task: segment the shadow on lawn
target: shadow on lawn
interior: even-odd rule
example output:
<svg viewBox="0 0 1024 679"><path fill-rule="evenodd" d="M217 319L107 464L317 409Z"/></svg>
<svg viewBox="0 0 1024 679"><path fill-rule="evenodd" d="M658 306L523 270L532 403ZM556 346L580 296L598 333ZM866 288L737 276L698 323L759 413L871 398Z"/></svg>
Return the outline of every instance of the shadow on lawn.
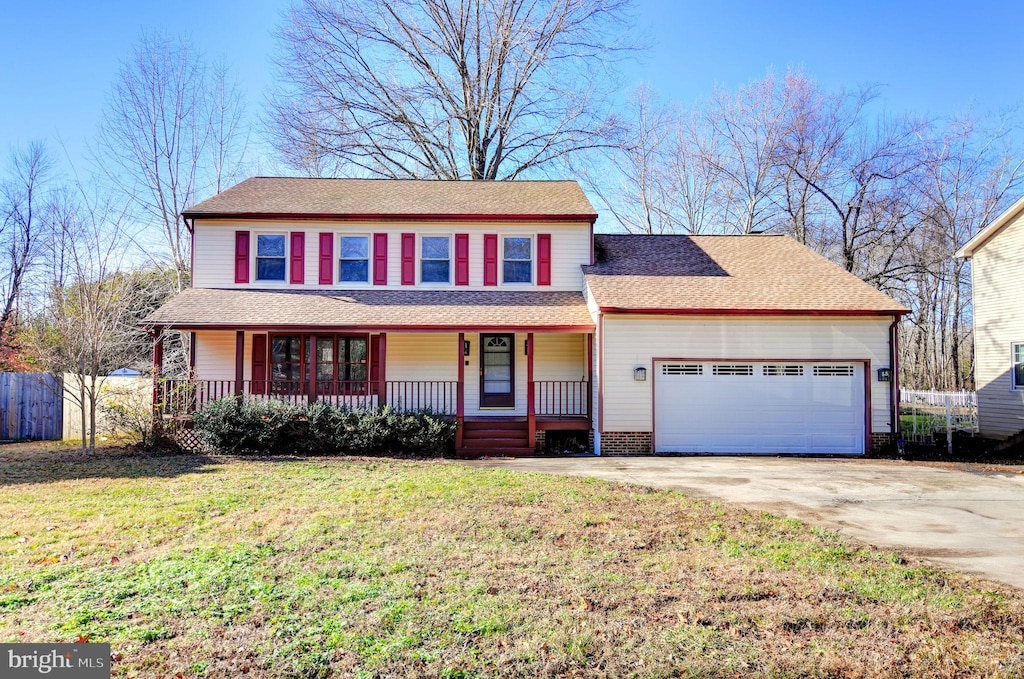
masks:
<svg viewBox="0 0 1024 679"><path fill-rule="evenodd" d="M0 487L21 484L37 484L89 479L171 478L187 474L208 473L218 464L217 460L201 454L177 454L157 452L145 452L129 447L106 447L98 449L94 455L86 457L77 447L67 447L49 442L36 442L0 446Z"/></svg>

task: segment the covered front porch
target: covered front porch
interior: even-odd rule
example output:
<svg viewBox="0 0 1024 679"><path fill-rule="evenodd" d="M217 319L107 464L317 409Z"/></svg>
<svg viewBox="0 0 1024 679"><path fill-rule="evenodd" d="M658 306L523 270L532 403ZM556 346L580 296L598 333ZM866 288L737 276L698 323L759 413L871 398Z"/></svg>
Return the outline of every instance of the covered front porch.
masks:
<svg viewBox="0 0 1024 679"><path fill-rule="evenodd" d="M225 396L328 403L360 409L387 404L399 410L430 409L458 420L457 449L461 455L529 455L538 449L539 433L569 427L588 437L592 430L595 323L580 292L512 290L332 290L187 289L145 319L154 339L154 405L160 418L186 418L205 403ZM162 379L164 331L189 332L191 343L187 380Z"/></svg>
<svg viewBox="0 0 1024 679"><path fill-rule="evenodd" d="M157 335L154 345L154 412L164 422L186 422L194 411L211 401L228 396L280 400L296 403L322 402L347 408L370 408L386 404L397 410L428 410L453 417L458 423L456 446L458 454L469 458L484 455L530 455L549 447L547 432L574 431L580 447L589 449L593 407L593 334L589 332L556 331L366 332L311 327L282 329L197 330L190 332L189 378L181 379L163 378L163 334Z"/></svg>

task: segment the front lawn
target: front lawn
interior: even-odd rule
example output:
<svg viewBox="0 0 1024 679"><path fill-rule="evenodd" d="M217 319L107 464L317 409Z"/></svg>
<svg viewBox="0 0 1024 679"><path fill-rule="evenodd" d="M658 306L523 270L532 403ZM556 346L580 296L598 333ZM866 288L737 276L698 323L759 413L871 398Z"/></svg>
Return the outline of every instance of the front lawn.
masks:
<svg viewBox="0 0 1024 679"><path fill-rule="evenodd" d="M1024 597L1018 591L940 570L796 522L664 492L592 480L474 469L448 462L345 458L259 459L137 455L112 448L85 462L75 452L35 445L0 447L0 641L67 641L86 636L113 644L115 676L165 677L490 676L1018 676L1024 672Z"/></svg>

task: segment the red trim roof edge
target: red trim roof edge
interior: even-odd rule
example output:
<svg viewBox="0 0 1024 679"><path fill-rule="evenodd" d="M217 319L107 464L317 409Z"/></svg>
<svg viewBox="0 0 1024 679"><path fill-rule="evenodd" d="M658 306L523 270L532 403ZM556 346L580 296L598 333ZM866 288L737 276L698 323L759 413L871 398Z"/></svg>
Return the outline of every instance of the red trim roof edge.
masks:
<svg viewBox="0 0 1024 679"><path fill-rule="evenodd" d="M799 309L739 309L689 308L680 309L662 308L625 308L606 306L599 306L600 311L605 313L649 315L799 315L822 316L902 316L908 314L910 310L863 310Z"/></svg>
<svg viewBox="0 0 1024 679"><path fill-rule="evenodd" d="M592 224L598 217L596 213L576 214L515 214L419 213L403 214L381 213L280 213L258 212L249 213L241 212L220 213L216 212L195 212L187 210L181 213L183 217L191 219L245 219L278 220L341 221L454 221L462 222L469 221L586 221Z"/></svg>
<svg viewBox="0 0 1024 679"><path fill-rule="evenodd" d="M234 324L208 324L161 322L142 326L158 331L170 328L195 331L203 330L214 331L248 330L253 331L298 331L302 330L331 331L378 331L389 332L394 331L423 332L429 331L450 332L458 331L509 332L591 332L596 329L596 325L538 325L534 326L522 325L343 325L308 325L304 324L280 325L254 324L250 325Z"/></svg>

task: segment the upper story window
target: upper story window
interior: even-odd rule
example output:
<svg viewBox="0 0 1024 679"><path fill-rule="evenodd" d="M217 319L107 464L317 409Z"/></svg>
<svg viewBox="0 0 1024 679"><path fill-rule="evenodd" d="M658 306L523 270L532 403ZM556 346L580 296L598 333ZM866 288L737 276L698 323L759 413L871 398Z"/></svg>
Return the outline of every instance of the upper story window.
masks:
<svg viewBox="0 0 1024 679"><path fill-rule="evenodd" d="M421 240L421 282L428 283L450 283L450 238L446 236L441 237L423 236Z"/></svg>
<svg viewBox="0 0 1024 679"><path fill-rule="evenodd" d="M504 237L503 242L503 282L508 283L532 283L532 242L530 237Z"/></svg>
<svg viewBox="0 0 1024 679"><path fill-rule="evenodd" d="M1012 359L1013 363L1012 378L1012 385L1013 389L1024 389L1024 343L1016 343L1012 345Z"/></svg>
<svg viewBox="0 0 1024 679"><path fill-rule="evenodd" d="M367 282L369 269L368 264L368 237L362 236L341 236L340 240L339 257L339 282Z"/></svg>
<svg viewBox="0 0 1024 679"><path fill-rule="evenodd" d="M284 281L286 269L285 250L285 235L270 235L262 234L257 236L256 269L256 281Z"/></svg>

